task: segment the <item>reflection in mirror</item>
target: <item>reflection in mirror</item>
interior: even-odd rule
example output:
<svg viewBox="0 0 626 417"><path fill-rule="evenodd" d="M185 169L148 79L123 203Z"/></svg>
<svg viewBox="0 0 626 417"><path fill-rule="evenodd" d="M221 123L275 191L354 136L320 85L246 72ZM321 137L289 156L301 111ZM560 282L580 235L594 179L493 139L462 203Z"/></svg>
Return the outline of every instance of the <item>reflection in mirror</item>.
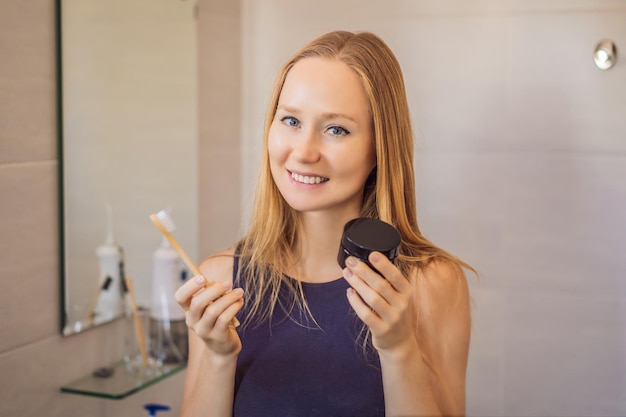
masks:
<svg viewBox="0 0 626 417"><path fill-rule="evenodd" d="M64 292L62 334L69 335L115 319L124 314L126 304L122 282L123 274L132 277L138 304L149 307L154 250L160 246L161 237L148 218L151 213L168 208L177 225L176 237L194 259L197 254L197 121L196 109L197 79L195 4L191 1L155 0L58 0L60 10L61 118L62 226L62 275Z"/></svg>

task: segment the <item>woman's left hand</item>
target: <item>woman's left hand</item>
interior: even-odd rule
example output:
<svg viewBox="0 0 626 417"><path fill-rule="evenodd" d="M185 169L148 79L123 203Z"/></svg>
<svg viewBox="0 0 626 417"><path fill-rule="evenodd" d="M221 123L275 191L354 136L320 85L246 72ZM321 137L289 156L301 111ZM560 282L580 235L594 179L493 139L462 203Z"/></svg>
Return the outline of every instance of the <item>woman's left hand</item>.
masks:
<svg viewBox="0 0 626 417"><path fill-rule="evenodd" d="M411 315L413 311L411 305L413 298L413 289L411 284L396 266L386 257L378 252L372 252L367 260L380 272L374 271L365 263L353 257L348 257L343 272L343 276L351 286L347 293L349 303L359 317L371 330L373 346L378 350L390 351L399 348L407 343L411 344L415 342L415 325Z"/></svg>

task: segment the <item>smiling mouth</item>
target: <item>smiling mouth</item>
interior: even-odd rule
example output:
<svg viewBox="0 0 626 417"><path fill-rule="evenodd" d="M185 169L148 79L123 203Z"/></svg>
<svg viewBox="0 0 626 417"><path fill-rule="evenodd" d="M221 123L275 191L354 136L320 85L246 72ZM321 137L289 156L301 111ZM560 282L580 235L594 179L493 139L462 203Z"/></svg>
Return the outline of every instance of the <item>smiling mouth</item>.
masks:
<svg viewBox="0 0 626 417"><path fill-rule="evenodd" d="M319 184L324 182L329 181L329 178L316 176L305 176L297 174L292 172L291 175L292 179L300 183L307 184Z"/></svg>

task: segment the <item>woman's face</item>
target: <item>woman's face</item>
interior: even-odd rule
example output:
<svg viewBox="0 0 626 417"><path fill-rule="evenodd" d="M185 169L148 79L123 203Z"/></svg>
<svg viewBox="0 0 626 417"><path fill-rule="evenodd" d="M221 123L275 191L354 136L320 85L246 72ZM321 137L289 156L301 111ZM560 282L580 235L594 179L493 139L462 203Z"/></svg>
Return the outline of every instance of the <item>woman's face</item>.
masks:
<svg viewBox="0 0 626 417"><path fill-rule="evenodd" d="M364 88L354 72L344 62L314 57L298 61L289 72L280 95L276 113L269 131L268 145L271 173L276 184L288 204L296 210L303 212L333 211L344 215L357 215L361 207L365 182L376 163L375 147L372 132L372 121Z"/></svg>

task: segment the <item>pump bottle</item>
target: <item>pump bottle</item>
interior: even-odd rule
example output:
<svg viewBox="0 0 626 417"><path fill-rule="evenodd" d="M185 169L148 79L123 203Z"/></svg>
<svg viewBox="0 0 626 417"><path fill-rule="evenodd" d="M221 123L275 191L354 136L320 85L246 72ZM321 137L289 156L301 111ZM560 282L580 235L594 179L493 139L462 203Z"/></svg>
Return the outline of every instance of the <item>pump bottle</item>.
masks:
<svg viewBox="0 0 626 417"><path fill-rule="evenodd" d="M99 274L97 283L99 294L93 313L93 320L95 323L108 321L124 314L123 286L122 282L123 278L123 250L116 242L113 235L113 223L111 206L107 204L108 222L107 236L105 242L96 249L96 255L98 259L99 267Z"/></svg>
<svg viewBox="0 0 626 417"><path fill-rule="evenodd" d="M152 299L150 313L149 335L150 355L157 360L164 363L177 363L186 361L188 352L187 329L184 312L174 299L175 292L181 284L185 274L181 264L179 255L164 236L161 245L153 254Z"/></svg>

